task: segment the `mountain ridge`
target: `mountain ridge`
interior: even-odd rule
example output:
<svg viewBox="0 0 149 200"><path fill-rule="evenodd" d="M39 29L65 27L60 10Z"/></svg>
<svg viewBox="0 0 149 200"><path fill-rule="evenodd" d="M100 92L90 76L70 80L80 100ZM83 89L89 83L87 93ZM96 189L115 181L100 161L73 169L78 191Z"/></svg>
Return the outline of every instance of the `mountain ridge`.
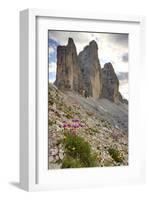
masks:
<svg viewBox="0 0 149 200"><path fill-rule="evenodd" d="M84 48L81 52L77 54L76 46L72 38L69 38L67 46L57 46L57 67L56 80L54 84L56 85L58 89L62 90L74 91L85 97L92 97L96 99L99 98L104 98L108 99L113 102L118 103L120 102L125 103L129 102L123 98L119 90L119 80L114 70L113 66L110 62L105 64L103 69L101 68L100 61L98 55L98 46L95 40L93 40L86 46Z"/></svg>

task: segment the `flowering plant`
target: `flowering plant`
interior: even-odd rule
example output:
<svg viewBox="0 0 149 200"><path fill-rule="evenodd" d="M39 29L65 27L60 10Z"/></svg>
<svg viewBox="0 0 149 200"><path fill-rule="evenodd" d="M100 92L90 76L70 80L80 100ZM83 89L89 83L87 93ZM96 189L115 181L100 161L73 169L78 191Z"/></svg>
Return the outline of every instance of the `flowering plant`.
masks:
<svg viewBox="0 0 149 200"><path fill-rule="evenodd" d="M84 127L86 126L78 119L73 119L70 121L63 121L63 123L61 127L64 129L67 129L72 131L72 133L76 134L77 129Z"/></svg>

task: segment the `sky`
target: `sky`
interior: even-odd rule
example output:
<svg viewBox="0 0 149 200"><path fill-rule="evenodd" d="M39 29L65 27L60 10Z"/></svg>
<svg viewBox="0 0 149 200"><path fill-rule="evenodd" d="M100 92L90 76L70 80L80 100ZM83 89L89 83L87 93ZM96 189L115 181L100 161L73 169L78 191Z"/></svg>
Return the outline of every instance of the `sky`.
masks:
<svg viewBox="0 0 149 200"><path fill-rule="evenodd" d="M118 77L120 84L120 88L119 88L121 93L124 98L128 99L128 34L108 33L98 33L80 32L58 31L53 31L49 30L48 36L49 60L49 82L54 82L56 77L56 73L57 51L57 46L60 45L67 45L69 37L73 38L77 50L77 54L84 49L84 47L88 45L90 41L95 40L98 46L98 56L100 61L101 67L102 68L103 68L105 63L110 62L111 62Z"/></svg>

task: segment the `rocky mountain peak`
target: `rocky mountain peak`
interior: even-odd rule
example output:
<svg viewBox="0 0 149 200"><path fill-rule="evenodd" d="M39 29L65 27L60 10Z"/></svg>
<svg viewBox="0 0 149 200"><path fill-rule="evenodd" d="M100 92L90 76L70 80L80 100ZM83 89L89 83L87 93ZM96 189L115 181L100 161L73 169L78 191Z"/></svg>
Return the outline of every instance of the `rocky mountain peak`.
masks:
<svg viewBox="0 0 149 200"><path fill-rule="evenodd" d="M74 42L72 38L68 38L68 40L67 49L70 51L74 51L72 52L76 51L76 47Z"/></svg>
<svg viewBox="0 0 149 200"><path fill-rule="evenodd" d="M113 65L109 62L107 63L105 63L104 66L104 72L106 70L110 71L114 71L112 72L115 73L114 70Z"/></svg>
<svg viewBox="0 0 149 200"><path fill-rule="evenodd" d="M82 52L80 52L78 56L79 64L82 74L83 93L84 96L87 97L92 96L90 97L98 98L101 94L101 86L102 88L101 79L101 68L100 63L98 57L98 48L97 43L93 40L84 48Z"/></svg>
<svg viewBox="0 0 149 200"><path fill-rule="evenodd" d="M73 38L68 38L68 46L70 44L74 44Z"/></svg>
<svg viewBox="0 0 149 200"><path fill-rule="evenodd" d="M89 47L90 46L97 49L98 51L98 46L95 40L93 40L89 43Z"/></svg>
<svg viewBox="0 0 149 200"><path fill-rule="evenodd" d="M58 46L57 49L57 69L55 85L60 89L63 90L76 90L77 87L78 89L78 85L76 85L76 82L78 82L76 79L77 76L78 78L78 71L79 67L78 66L78 62L76 48L75 44L72 38L69 38L68 40L68 44L65 46Z"/></svg>
<svg viewBox="0 0 149 200"><path fill-rule="evenodd" d="M55 84L59 89L64 90L69 90L74 91L80 94L85 97L92 97L96 99L101 97L106 98L116 103L122 100L122 97L119 91L119 81L114 70L113 66L110 62L105 64L102 70L98 56L98 46L95 40L93 40L77 55L76 47L74 42L72 38L69 38L67 46L58 46L57 51L57 72Z"/></svg>
<svg viewBox="0 0 149 200"><path fill-rule="evenodd" d="M119 85L119 81L114 70L113 66L110 62L105 64L103 69L102 70L102 82L103 86L102 91L102 97L106 98L116 103L120 100Z"/></svg>

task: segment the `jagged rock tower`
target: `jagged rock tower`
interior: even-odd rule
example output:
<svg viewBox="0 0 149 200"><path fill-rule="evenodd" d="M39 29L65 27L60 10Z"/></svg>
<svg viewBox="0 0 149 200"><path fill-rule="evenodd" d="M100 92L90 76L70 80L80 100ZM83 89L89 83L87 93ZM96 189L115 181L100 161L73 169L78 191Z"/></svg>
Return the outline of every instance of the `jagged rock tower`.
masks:
<svg viewBox="0 0 149 200"><path fill-rule="evenodd" d="M98 57L98 49L97 45L95 41L90 42L90 44L84 48L84 49L77 57L76 47L72 38L70 38L69 37L67 46L58 46L57 51L57 72L55 84L59 89L64 90L73 90L77 92L86 97L92 96L91 97L97 98L102 95L101 94L102 89L101 68Z"/></svg>
<svg viewBox="0 0 149 200"><path fill-rule="evenodd" d="M102 68L102 97L105 98L106 98L116 103L122 100L122 97L119 91L119 81L117 77L113 67L111 63L106 63L104 66L103 70Z"/></svg>
<svg viewBox="0 0 149 200"><path fill-rule="evenodd" d="M82 81L82 88L84 92L85 97L89 97L90 96L96 98L100 97L101 95L102 87L101 68L100 63L98 57L98 48L97 44L94 40L90 42L88 46L85 47L83 51L79 53L78 57L80 69L81 69Z"/></svg>
<svg viewBox="0 0 149 200"><path fill-rule="evenodd" d="M76 47L72 38L69 38L67 46L57 46L57 71L55 85L61 90L67 90L74 91L80 94L85 97L104 98L108 99L113 102L118 103L119 101L123 102L122 96L119 91L119 81L117 77L113 67L111 63L106 63L103 69L101 69L100 62L98 58L98 48L97 44L94 40L92 41L77 55Z"/></svg>
<svg viewBox="0 0 149 200"><path fill-rule="evenodd" d="M78 91L79 78L80 70L79 66L78 65L78 59L76 49L76 47L72 38L69 38L67 46L58 46L57 49L57 69L55 85L60 89L63 90L73 90Z"/></svg>

